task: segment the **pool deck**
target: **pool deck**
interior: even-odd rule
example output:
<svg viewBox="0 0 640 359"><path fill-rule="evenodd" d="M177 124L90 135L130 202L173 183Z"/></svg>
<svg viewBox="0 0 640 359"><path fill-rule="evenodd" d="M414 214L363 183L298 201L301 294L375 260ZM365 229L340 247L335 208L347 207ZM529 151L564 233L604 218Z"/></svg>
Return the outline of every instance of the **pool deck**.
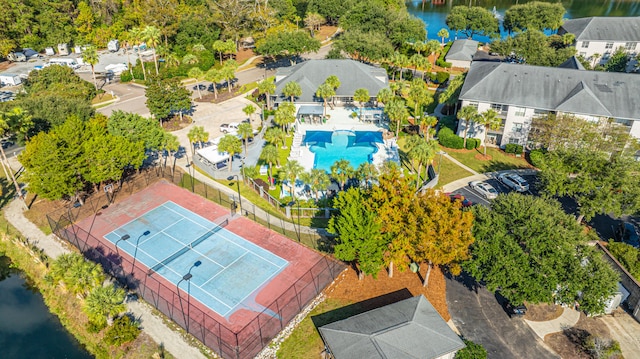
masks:
<svg viewBox="0 0 640 359"><path fill-rule="evenodd" d="M328 106L326 114L330 117L324 124L296 123L297 129L295 133L290 155L288 160L296 160L304 167L305 171L310 171L314 165L315 154L311 152L307 146L303 146L302 143L306 131L333 131L340 130L363 131L387 131L389 126L385 123L378 124L362 122L357 118L351 118L353 110L348 108L338 107L332 110ZM390 140L385 140L385 144L377 144L378 150L373 156L373 164L378 167L386 161L390 160L399 162L399 156L395 142L395 138Z"/></svg>

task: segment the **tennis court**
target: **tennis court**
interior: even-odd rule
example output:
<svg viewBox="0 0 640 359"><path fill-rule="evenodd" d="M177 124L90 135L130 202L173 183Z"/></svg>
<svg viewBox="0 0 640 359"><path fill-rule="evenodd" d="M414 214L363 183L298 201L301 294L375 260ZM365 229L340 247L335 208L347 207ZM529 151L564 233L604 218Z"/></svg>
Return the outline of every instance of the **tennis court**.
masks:
<svg viewBox="0 0 640 359"><path fill-rule="evenodd" d="M137 262L149 268L147 275L156 276L160 275L223 317L227 318L240 308L255 308L253 301L255 294L283 270L290 263L280 257L254 244L216 224L182 207L171 201L167 201L107 234L103 236L116 246L121 253L125 252ZM122 268L126 271L134 268Z"/></svg>

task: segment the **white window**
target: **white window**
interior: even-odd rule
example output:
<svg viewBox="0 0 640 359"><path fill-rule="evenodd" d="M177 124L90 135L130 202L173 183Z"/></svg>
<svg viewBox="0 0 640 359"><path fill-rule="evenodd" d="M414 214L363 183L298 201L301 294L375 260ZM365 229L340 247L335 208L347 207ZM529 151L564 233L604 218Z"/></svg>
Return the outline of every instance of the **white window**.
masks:
<svg viewBox="0 0 640 359"><path fill-rule="evenodd" d="M607 44L606 42L605 49L612 49L613 47L613 42L608 42Z"/></svg>
<svg viewBox="0 0 640 359"><path fill-rule="evenodd" d="M479 104L478 102L477 102L470 102L468 106L474 107L477 111Z"/></svg>
<svg viewBox="0 0 640 359"><path fill-rule="evenodd" d="M629 42L625 43L625 49L629 51L634 51L636 48L637 43L635 42Z"/></svg>
<svg viewBox="0 0 640 359"><path fill-rule="evenodd" d="M491 109L492 109L499 113L503 113L508 111L508 105L496 104L491 104Z"/></svg>
<svg viewBox="0 0 640 359"><path fill-rule="evenodd" d="M515 109L515 116L520 117L524 117L525 115L525 108L521 108L517 107Z"/></svg>
<svg viewBox="0 0 640 359"><path fill-rule="evenodd" d="M589 46L589 41L583 41L582 44L582 48L588 48Z"/></svg>
<svg viewBox="0 0 640 359"><path fill-rule="evenodd" d="M509 143L512 144L520 144L520 139L516 138L509 138Z"/></svg>
<svg viewBox="0 0 640 359"><path fill-rule="evenodd" d="M521 123L514 123L513 126L513 131L517 133L522 133L523 131L523 124Z"/></svg>

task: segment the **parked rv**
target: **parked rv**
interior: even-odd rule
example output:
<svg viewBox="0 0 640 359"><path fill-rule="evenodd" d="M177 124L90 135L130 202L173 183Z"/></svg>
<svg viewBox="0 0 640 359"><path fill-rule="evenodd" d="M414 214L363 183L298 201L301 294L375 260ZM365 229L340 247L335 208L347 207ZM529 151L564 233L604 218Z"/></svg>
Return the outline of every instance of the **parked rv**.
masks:
<svg viewBox="0 0 640 359"><path fill-rule="evenodd" d="M62 43L57 45L59 55L65 56L70 54L68 46L66 43Z"/></svg>
<svg viewBox="0 0 640 359"><path fill-rule="evenodd" d="M23 51L22 51L27 59L27 60L32 59L34 59L40 57L40 54L34 50L30 48L24 48Z"/></svg>
<svg viewBox="0 0 640 359"><path fill-rule="evenodd" d="M71 58L53 58L49 59L49 65L62 65L70 67L73 69L76 69L80 67L79 63L78 63L77 59Z"/></svg>
<svg viewBox="0 0 640 359"><path fill-rule="evenodd" d="M47 47L45 50L45 54L48 56L53 56L55 55L55 51L54 51L53 47Z"/></svg>
<svg viewBox="0 0 640 359"><path fill-rule="evenodd" d="M27 61L27 59L24 53L20 52L12 52L7 55L8 60L12 62L22 62Z"/></svg>
<svg viewBox="0 0 640 359"><path fill-rule="evenodd" d="M111 52L116 52L119 50L120 46L119 41L115 39L110 41L109 40L107 48Z"/></svg>
<svg viewBox="0 0 640 359"><path fill-rule="evenodd" d="M15 74L11 74L3 73L5 74L0 74L0 85L7 86L16 86L22 83L22 80L20 76Z"/></svg>

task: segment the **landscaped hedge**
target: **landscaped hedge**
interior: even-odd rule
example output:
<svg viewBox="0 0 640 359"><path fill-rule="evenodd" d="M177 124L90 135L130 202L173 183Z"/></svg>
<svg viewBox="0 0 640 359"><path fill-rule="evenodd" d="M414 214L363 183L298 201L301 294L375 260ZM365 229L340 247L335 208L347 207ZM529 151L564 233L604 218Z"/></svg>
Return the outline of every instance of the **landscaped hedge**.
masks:
<svg viewBox="0 0 640 359"><path fill-rule="evenodd" d="M505 147L505 151L506 153L517 154L521 154L523 151L523 147L522 145L514 144L507 144Z"/></svg>
<svg viewBox="0 0 640 359"><path fill-rule="evenodd" d="M466 145L466 149L471 150L478 148L481 144L481 140L476 138L467 138Z"/></svg>
<svg viewBox="0 0 640 359"><path fill-rule="evenodd" d="M445 61L444 59L450 48L453 43L454 42L448 42L440 53L440 55L436 61L436 65L442 67L447 68L449 68L453 65L450 63Z"/></svg>
<svg viewBox="0 0 640 359"><path fill-rule="evenodd" d="M539 149L535 149L537 150L532 150L529 154L530 162L531 160L532 165L539 168L543 163L544 161L544 151Z"/></svg>
<svg viewBox="0 0 640 359"><path fill-rule="evenodd" d="M464 139L459 136L455 135L451 129L447 127L443 127L438 133L438 139L440 144L445 147L455 149L460 149L464 148Z"/></svg>

